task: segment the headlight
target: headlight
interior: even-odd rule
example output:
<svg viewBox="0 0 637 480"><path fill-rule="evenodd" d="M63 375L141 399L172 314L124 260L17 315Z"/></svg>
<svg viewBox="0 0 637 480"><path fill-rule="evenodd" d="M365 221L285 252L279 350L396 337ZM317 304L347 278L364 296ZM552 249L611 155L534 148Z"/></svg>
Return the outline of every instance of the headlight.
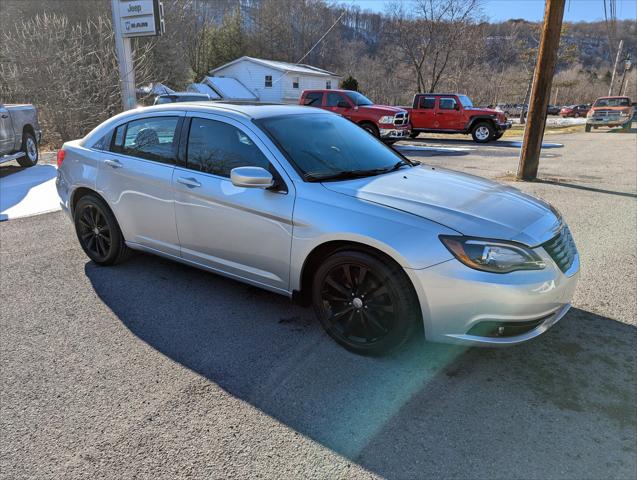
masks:
<svg viewBox="0 0 637 480"><path fill-rule="evenodd" d="M382 124L393 124L394 122L394 116L383 116L379 119L379 123Z"/></svg>
<svg viewBox="0 0 637 480"><path fill-rule="evenodd" d="M545 268L546 264L538 255L529 248L517 243L457 236L440 236L441 241L457 259L469 267L475 269L495 273L507 273L519 270L537 270Z"/></svg>
<svg viewBox="0 0 637 480"><path fill-rule="evenodd" d="M620 116L622 117L626 117L630 116L629 112L620 112Z"/></svg>

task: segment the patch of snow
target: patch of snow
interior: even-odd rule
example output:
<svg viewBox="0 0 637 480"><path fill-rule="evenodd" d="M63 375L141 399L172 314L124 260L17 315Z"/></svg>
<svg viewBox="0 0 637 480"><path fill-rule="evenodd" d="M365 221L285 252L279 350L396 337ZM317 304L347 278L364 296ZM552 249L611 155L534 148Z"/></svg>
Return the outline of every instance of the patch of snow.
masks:
<svg viewBox="0 0 637 480"><path fill-rule="evenodd" d="M0 221L45 213L60 210L60 201L55 184L57 170L54 165L36 165L6 175L0 178ZM1 169L16 167L5 167Z"/></svg>

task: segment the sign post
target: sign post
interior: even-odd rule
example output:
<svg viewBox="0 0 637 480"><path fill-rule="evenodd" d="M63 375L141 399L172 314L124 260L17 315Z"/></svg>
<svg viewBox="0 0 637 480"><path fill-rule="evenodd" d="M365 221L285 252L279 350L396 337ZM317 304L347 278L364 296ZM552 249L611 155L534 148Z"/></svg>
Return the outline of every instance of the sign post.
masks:
<svg viewBox="0 0 637 480"><path fill-rule="evenodd" d="M135 108L136 102L134 68L130 37L156 36L164 33L163 5L157 0L111 0L113 20L114 37L119 68L123 107L124 111Z"/></svg>

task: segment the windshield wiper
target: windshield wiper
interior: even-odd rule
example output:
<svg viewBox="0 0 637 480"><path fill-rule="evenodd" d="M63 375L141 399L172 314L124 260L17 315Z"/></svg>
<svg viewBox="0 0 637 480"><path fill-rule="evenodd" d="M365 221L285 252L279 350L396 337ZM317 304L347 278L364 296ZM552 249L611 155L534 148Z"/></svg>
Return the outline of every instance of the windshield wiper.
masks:
<svg viewBox="0 0 637 480"><path fill-rule="evenodd" d="M307 173L304 175L304 179L311 182L315 181L334 180L351 179L377 175L384 173L388 173L397 170L403 166L415 166L421 163L418 161L401 160L389 168L381 168L362 170L343 171L319 173Z"/></svg>

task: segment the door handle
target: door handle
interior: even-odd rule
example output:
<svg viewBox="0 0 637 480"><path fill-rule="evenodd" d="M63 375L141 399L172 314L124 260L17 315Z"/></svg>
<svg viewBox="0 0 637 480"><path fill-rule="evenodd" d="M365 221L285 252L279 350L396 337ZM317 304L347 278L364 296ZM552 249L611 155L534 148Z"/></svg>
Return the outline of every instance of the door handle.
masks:
<svg viewBox="0 0 637 480"><path fill-rule="evenodd" d="M197 179L191 178L177 177L177 182L188 187L188 188L192 188L201 187L201 183L196 180Z"/></svg>
<svg viewBox="0 0 637 480"><path fill-rule="evenodd" d="M107 159L103 161L105 162L103 163L113 168L121 168L123 167L122 163L117 160Z"/></svg>
<svg viewBox="0 0 637 480"><path fill-rule="evenodd" d="M2 113L1 118L8 118L8 114L3 114Z"/></svg>

